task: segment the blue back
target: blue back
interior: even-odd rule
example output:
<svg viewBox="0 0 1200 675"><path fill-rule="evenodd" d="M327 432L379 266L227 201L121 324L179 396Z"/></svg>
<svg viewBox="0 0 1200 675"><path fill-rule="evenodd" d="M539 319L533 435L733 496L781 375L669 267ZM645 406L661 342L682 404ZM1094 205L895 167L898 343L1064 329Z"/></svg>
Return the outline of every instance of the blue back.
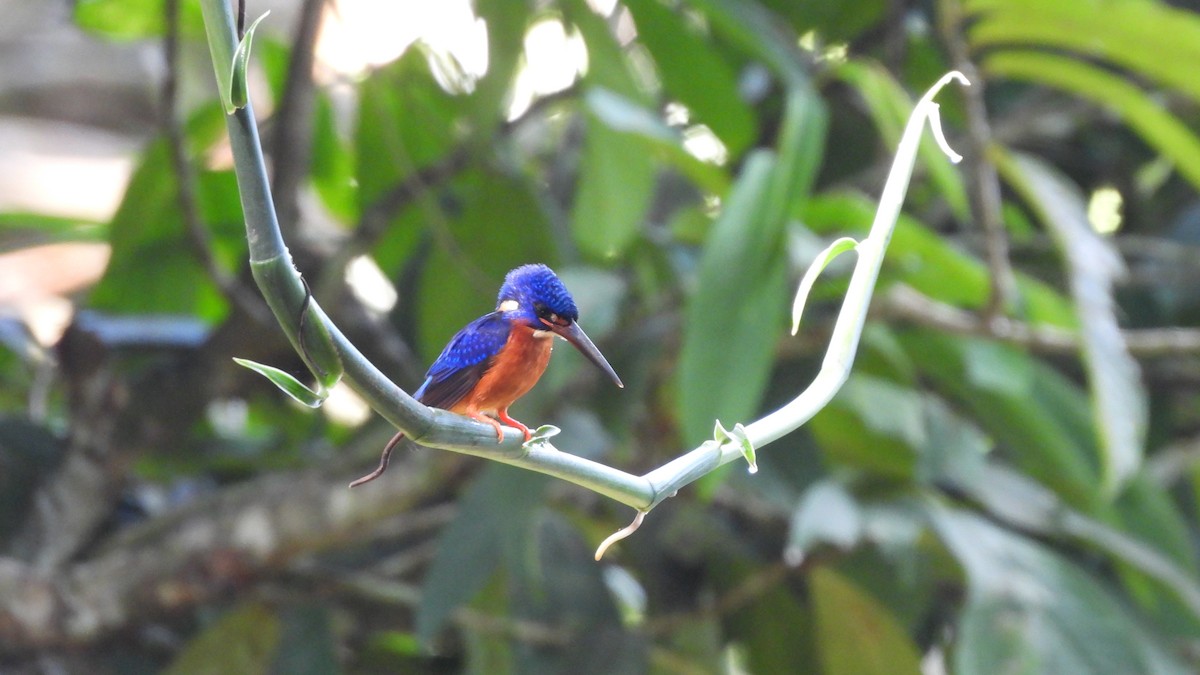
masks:
<svg viewBox="0 0 1200 675"><path fill-rule="evenodd" d="M426 380L414 395L417 400L432 407L449 408L460 401L479 381L507 341L513 324L502 312L496 311L483 316L473 321L455 335L429 369Z"/></svg>

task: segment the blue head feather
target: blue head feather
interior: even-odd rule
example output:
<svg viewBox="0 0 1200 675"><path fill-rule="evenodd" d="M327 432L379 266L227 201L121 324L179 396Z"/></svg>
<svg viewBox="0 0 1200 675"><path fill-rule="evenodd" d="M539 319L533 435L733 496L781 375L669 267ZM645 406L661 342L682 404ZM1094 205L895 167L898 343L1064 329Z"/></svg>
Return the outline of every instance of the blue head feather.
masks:
<svg viewBox="0 0 1200 675"><path fill-rule="evenodd" d="M504 311L508 316L534 326L540 326L539 313L543 316L548 312L573 322L578 320L578 310L570 293L551 269L544 264L527 264L512 270L507 274L497 299L498 308L504 310L505 302L516 301L517 308Z"/></svg>

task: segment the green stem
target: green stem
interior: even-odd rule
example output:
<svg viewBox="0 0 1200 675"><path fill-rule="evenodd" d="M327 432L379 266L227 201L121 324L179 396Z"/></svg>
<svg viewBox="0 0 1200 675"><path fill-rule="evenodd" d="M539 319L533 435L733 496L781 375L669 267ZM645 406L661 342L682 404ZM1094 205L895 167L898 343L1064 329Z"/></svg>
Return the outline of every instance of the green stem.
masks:
<svg viewBox="0 0 1200 675"><path fill-rule="evenodd" d="M305 344L311 349L324 334L341 362L347 382L374 409L421 445L468 454L555 476L607 496L643 513L716 467L743 458L741 444L709 442L641 477L557 449L545 441L522 447L518 430L510 429L498 445L493 427L456 414L424 407L377 370L313 302L307 322ZM849 374L881 260L897 217L915 158L915 141L925 120L937 111L929 99L948 79L944 79L922 99L905 133L870 236L860 244L859 259L821 372L807 390L790 404L745 428L749 439L758 448L801 426L831 399ZM246 223L251 262L261 290L292 343L299 349L300 311L307 293L280 234L252 109L249 103L228 116L229 132ZM233 19L226 0L201 0L219 86L228 86L228 71L235 44Z"/></svg>

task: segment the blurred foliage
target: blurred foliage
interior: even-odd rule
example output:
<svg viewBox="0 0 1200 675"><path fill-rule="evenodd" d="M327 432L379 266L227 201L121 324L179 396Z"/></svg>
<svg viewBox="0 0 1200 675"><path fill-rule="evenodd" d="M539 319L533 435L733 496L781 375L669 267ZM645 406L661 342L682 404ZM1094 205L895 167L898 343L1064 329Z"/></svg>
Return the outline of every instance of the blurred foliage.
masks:
<svg viewBox="0 0 1200 675"><path fill-rule="evenodd" d="M793 286L824 243L869 227L881 179L916 93L952 67L946 41L960 41L980 70L993 137L977 148L967 141L967 109L953 93L942 100L953 146L1000 165L1015 284L1007 315L1034 328L1094 331L1094 295L1108 290L1070 264L1073 246L1056 233L1056 219L1082 214L1086 193L1111 185L1124 197L1122 229L1107 241L1125 254L1132 274L1117 286L1115 315L1130 327L1199 327L1193 248L1200 239L1200 81L1195 77L1200 15L1153 0L946 0L936 3L628 0L603 17L585 0L477 3L488 32L488 72L477 79L427 44L315 95L304 236L321 241L306 276L342 286L347 252L368 256L398 292L385 324L426 365L461 324L488 310L505 270L535 260L558 267L580 300L583 323L628 384L612 391L575 354L558 353L541 385L513 410L524 421L562 426L559 446L642 474L708 437L714 421L747 422L798 394L818 367L847 268L835 263L814 289L798 341L782 341ZM852 378L830 406L799 431L757 453L761 472L749 478L739 463L654 510L641 530L596 564L590 550L632 514L546 478L476 461L466 484L446 483L459 508L415 571L376 572L406 541L347 542L322 584L277 580L271 591L205 602L171 625L172 647L94 649L97 670L170 672L805 673L959 673L1185 673L1200 670L1200 582L1196 354L1144 357L1141 375L1119 365L1120 340L1091 353L1048 356L1023 346L880 318L870 321ZM239 316L195 254L165 138L148 143L111 223L79 223L54 214L0 213L0 252L61 241L108 241L113 263L79 307L121 315L169 314L219 331ZM272 470L329 461L330 447L376 436L376 425L349 426L286 405L274 392L248 387L238 395L239 424L213 422L225 400L205 400L183 424L186 443L133 461L132 485L235 484ZM927 146L882 271L877 297L900 284L965 313L988 307L991 279L970 181ZM87 424L59 393L34 423L18 413L22 401L39 395L38 362L21 331L4 324L0 392L0 537L16 532L36 481L54 468L55 438ZM194 101L185 127L196 205L219 266L237 276L246 264L235 176L212 157L222 151L219 101ZM529 27L550 20L585 45L588 68L568 87L509 115ZM150 40L163 35L163 1L75 3L75 21L100 40ZM260 109L277 109L293 46L260 33L255 65L271 84ZM388 586L355 593L354 575L419 585L419 599ZM119 357L134 375L160 352L133 345ZM204 44L194 3L183 2L184 40Z"/></svg>

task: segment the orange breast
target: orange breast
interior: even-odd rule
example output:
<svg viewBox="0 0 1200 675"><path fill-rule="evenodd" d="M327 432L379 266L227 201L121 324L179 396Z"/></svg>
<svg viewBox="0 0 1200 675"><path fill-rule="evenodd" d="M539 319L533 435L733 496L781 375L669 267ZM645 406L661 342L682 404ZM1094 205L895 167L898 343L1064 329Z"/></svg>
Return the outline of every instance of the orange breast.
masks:
<svg viewBox="0 0 1200 675"><path fill-rule="evenodd" d="M496 357L494 362L470 393L450 410L457 413L484 412L495 413L508 407L532 388L546 369L553 348L553 336L543 333L544 337L535 337L533 329L523 326L515 326L511 332L508 341Z"/></svg>

